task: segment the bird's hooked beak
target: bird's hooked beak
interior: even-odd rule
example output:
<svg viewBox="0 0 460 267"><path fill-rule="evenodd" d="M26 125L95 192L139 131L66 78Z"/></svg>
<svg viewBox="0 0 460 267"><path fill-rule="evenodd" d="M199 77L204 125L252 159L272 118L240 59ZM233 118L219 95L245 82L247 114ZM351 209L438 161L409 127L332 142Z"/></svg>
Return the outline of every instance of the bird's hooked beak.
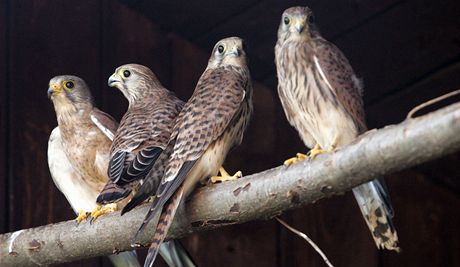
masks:
<svg viewBox="0 0 460 267"><path fill-rule="evenodd" d="M121 76L117 74L119 73L114 72L116 73L114 73L109 77L108 82L108 86L112 87L116 87L117 82L118 83L121 83L122 81L121 77L119 77Z"/></svg>
<svg viewBox="0 0 460 267"><path fill-rule="evenodd" d="M235 56L238 57L241 55L241 50L236 46L235 45L229 53L230 54Z"/></svg>
<svg viewBox="0 0 460 267"><path fill-rule="evenodd" d="M47 92L48 98L52 98L51 97L59 94L62 90L60 86L56 84L52 84L48 89Z"/></svg>
<svg viewBox="0 0 460 267"><path fill-rule="evenodd" d="M305 27L305 22L301 21L296 21L294 25L295 31L300 34L303 30Z"/></svg>

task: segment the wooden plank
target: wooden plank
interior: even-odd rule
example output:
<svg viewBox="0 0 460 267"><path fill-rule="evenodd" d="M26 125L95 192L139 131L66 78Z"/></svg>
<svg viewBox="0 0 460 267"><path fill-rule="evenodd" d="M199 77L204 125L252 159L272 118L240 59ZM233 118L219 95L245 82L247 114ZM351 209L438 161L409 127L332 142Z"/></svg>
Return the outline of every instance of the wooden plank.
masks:
<svg viewBox="0 0 460 267"><path fill-rule="evenodd" d="M7 43L7 36L6 27L7 23L6 2L1 0L0 5L0 27L0 50L1 55L0 58L0 219L0 233L4 233L8 231L8 208L7 204L8 196L7 186L8 174L8 153L7 155L8 137L9 134L7 126L8 110L7 75L7 58L8 58L6 45Z"/></svg>
<svg viewBox="0 0 460 267"><path fill-rule="evenodd" d="M460 12L460 1L449 1L439 4L427 0L419 1L414 0L405 2L349 33L340 37L334 41L348 57L358 76L363 77L365 86L365 99L367 103L372 103L377 101L382 97L400 89L420 79L425 75L460 57L460 49L455 38L460 34L460 30L455 22L457 16Z"/></svg>
<svg viewBox="0 0 460 267"><path fill-rule="evenodd" d="M380 100L368 106L366 109L369 125L371 128L375 127L379 128L389 124L399 123L400 121L404 120L412 108L424 102L452 91L460 89L460 76L457 74L460 73L460 62L457 62L426 76L421 80L414 84ZM445 105L454 101L459 101L460 97L456 96L447 101L440 102L441 105ZM432 107L438 108L439 104ZM423 114L423 109L419 114ZM429 111L433 109L425 109Z"/></svg>
<svg viewBox="0 0 460 267"><path fill-rule="evenodd" d="M274 48L277 38L277 30L281 19L281 15L284 10L292 6L305 5L305 1L299 1L263 1L244 12L238 13L224 23L218 24L213 28L204 34L192 36L191 40L199 45L203 47L210 47L215 40L227 36L232 36L236 35L245 39L250 47L250 63L254 72L253 77L258 80L267 79L267 76L275 76L274 71ZM326 38L332 37L349 30L357 25L401 1L397 0L389 1L381 0L379 1L350 3L349 1L326 1L312 2L308 4L315 14L315 18L322 33ZM276 88L276 80L272 80L268 85L273 88ZM181 32L185 29L175 29Z"/></svg>
<svg viewBox="0 0 460 267"><path fill-rule="evenodd" d="M46 96L49 79L55 75L74 74L84 78L90 86L94 85L100 75L99 60L99 39L100 25L98 13L101 8L98 2L63 1L36 1L32 4L27 4L17 1L9 1L11 19L10 38L11 57L10 72L10 86L11 137L10 141L12 149L10 153L12 174L14 178L12 197L10 198L12 231L69 219L75 216L65 198L54 185L49 173L46 156L48 138L51 131L57 124L53 108ZM69 264L65 266L99 266L99 259L93 259L81 263Z"/></svg>
<svg viewBox="0 0 460 267"><path fill-rule="evenodd" d="M302 209L290 212L283 216L291 225L308 235L323 251L334 266L378 266L378 262L377 251L370 233L364 221L352 194L349 191L346 195L324 200ZM307 242L289 231L284 234L283 245L281 249L284 256L284 266L325 266L323 260L317 253ZM288 231L283 228L282 231Z"/></svg>
<svg viewBox="0 0 460 267"><path fill-rule="evenodd" d="M185 2L179 1L169 1L165 0L155 1L134 1L123 0L122 2L134 8L139 12L144 14L157 24L163 27L180 33L188 39L192 39L201 34L230 19L236 14L238 14L251 7L259 1L255 0L238 0L230 2L221 2L205 0L189 1Z"/></svg>
<svg viewBox="0 0 460 267"><path fill-rule="evenodd" d="M458 169L452 173L425 172L419 168L413 170L405 171L388 177L387 182L391 190L391 197L396 211L395 222L401 242L402 253L381 253L381 266L460 266L460 254L456 252L460 250L460 231L458 227L460 223L459 209L460 205L460 198L450 190L438 186L430 181L442 180L444 175L459 177ZM438 170L443 166L436 162L424 164L424 169Z"/></svg>
<svg viewBox="0 0 460 267"><path fill-rule="evenodd" d="M148 66L157 76L163 85L169 88L170 84L170 71L171 73L170 61L169 40L167 34L151 21L138 13L116 1L112 1L104 0L102 38L102 74L99 78L100 84L100 90L103 97L103 110L109 113L119 120L127 109L127 101L119 90L107 86L108 77L121 65L129 63L136 63Z"/></svg>

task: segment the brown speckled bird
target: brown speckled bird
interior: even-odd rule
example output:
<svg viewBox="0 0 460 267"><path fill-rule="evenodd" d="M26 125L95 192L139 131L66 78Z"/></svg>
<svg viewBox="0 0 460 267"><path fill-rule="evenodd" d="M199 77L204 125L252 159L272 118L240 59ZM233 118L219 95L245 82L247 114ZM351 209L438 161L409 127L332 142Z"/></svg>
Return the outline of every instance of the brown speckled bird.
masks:
<svg viewBox="0 0 460 267"><path fill-rule="evenodd" d="M193 94L179 115L170 140L175 140L175 145L163 178L159 186L151 207L144 221L134 239L136 241L138 235L152 218L161 211L160 217L144 266L152 266L158 252L158 248L165 238L179 204L193 189L196 183L206 178L217 174L222 165L229 150L233 147L240 144L252 113L252 87L249 72L246 61L246 54L242 39L235 37L220 40L214 47L206 69L200 78Z"/></svg>
<svg viewBox="0 0 460 267"><path fill-rule="evenodd" d="M153 194L163 174L168 154L163 152L167 147L175 120L184 103L176 97L173 93L163 87L153 72L147 67L136 64L127 64L117 68L115 72L108 80L109 86L118 88L128 100L129 106L121 121L120 126L115 135L110 151L111 157L108 170L110 181L98 197L97 202L101 204L110 203L126 197L150 171L154 165L154 182L142 199L136 198L136 202L128 203L132 206L141 202ZM106 210L102 209L93 212L94 217L103 214Z"/></svg>
<svg viewBox="0 0 460 267"><path fill-rule="evenodd" d="M287 118L291 125L295 127L306 146L312 149L310 155L312 159L317 155L351 143L360 134L367 130L362 97L362 85L355 75L353 70L346 58L336 46L322 38L314 24L312 11L307 7L293 7L284 11L278 31L278 38L275 48L275 60L278 78L278 93ZM381 181L377 179L353 189L353 192L378 248L382 248L398 251L398 239L396 231L392 223L393 211L388 195ZM298 153L298 157L284 162L288 165L306 157Z"/></svg>
<svg viewBox="0 0 460 267"><path fill-rule="evenodd" d="M51 133L48 145L48 161L50 172L54 182L60 191L64 194L74 211L80 215L76 218L78 223L85 219L88 213L96 207L96 197L108 179L107 170L111 141L109 137L116 129L118 124L112 117L94 107L91 94L86 84L81 78L69 75L55 77L50 80L48 94L54 104L58 125ZM139 266L136 254L133 250L115 255L108 256L115 266Z"/></svg>

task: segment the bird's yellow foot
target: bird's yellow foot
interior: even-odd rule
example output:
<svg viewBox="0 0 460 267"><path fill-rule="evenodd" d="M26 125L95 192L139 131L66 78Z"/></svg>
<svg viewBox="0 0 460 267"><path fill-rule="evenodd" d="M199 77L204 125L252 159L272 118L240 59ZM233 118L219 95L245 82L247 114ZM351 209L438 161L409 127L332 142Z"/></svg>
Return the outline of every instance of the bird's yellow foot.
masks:
<svg viewBox="0 0 460 267"><path fill-rule="evenodd" d="M89 212L86 212L82 210L79 210L79 212L77 218L75 219L77 223L78 224L79 224L84 220L86 220L89 214Z"/></svg>
<svg viewBox="0 0 460 267"><path fill-rule="evenodd" d="M313 160L314 160L317 155L323 154L328 152L327 150L323 150L319 145L320 144L316 144L314 147L314 148L309 151L308 155L312 161Z"/></svg>
<svg viewBox="0 0 460 267"><path fill-rule="evenodd" d="M211 177L211 181L212 183L221 182L238 179L238 178L242 177L242 172L240 171L236 172L233 176L229 175L229 173L222 167L219 168L219 174L220 172L221 176L213 176Z"/></svg>
<svg viewBox="0 0 460 267"><path fill-rule="evenodd" d="M97 207L92 211L90 215L91 217L91 222L95 221L98 217L109 212L112 212L117 210L117 204L115 203L110 203L112 204L102 205L97 205Z"/></svg>
<svg viewBox="0 0 460 267"><path fill-rule="evenodd" d="M290 158L284 161L284 165L287 166L288 166L292 165L296 163L304 160L307 159L307 155L301 153L297 153L295 157Z"/></svg>

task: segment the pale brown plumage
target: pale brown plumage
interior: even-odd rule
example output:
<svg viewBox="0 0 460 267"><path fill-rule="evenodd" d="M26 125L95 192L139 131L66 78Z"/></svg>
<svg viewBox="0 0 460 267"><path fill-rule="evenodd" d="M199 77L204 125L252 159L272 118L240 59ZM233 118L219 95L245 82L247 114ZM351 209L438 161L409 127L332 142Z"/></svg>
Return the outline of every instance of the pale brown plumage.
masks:
<svg viewBox="0 0 460 267"><path fill-rule="evenodd" d="M365 117L362 96L362 87L347 59L336 46L321 37L313 22L313 15L309 7L295 7L287 9L283 14L278 31L278 40L275 47L275 61L277 68L279 96L286 115L291 125L295 127L306 146L313 148L317 143L323 150L329 150L349 144L360 134L366 130ZM393 211L387 194L379 180L375 180L369 183L357 187L353 191L378 248L384 248L392 250L398 250L398 237L391 220Z"/></svg>
<svg viewBox="0 0 460 267"><path fill-rule="evenodd" d="M113 118L94 107L92 97L84 81L76 76L58 76L51 79L48 93L53 102L58 123L58 129L63 150L66 156L73 168L84 182L86 192L91 192L92 197L84 207L81 207L77 200L71 202L72 207L79 206L77 210L91 211L96 205L95 200L98 193L108 180L107 171L111 141L98 127L94 122L92 118L98 118L109 128L114 131L118 124Z"/></svg>
<svg viewBox="0 0 460 267"><path fill-rule="evenodd" d="M152 266L156 256L159 245L163 242L180 201L191 192L197 182L210 176L216 175L228 152L231 148L241 143L244 131L248 124L252 109L252 87L248 68L246 62L246 56L242 39L234 37L221 40L215 46L207 67L198 82L195 91L180 113L170 140L175 140L175 145L164 176L153 201L152 206L134 240L154 215L162 211L148 255L144 266Z"/></svg>
<svg viewBox="0 0 460 267"><path fill-rule="evenodd" d="M92 97L86 83L78 77L69 75L53 77L50 81L48 94L54 104L58 125L51 134L48 146L48 161L51 175L56 185L65 196L75 212L81 214L78 219L82 219L84 215L96 207L96 197L108 179L106 172L109 159L110 139L105 133L109 135L116 130L118 123L110 116L94 107ZM109 256L115 266L139 266L135 251L131 251Z"/></svg>

